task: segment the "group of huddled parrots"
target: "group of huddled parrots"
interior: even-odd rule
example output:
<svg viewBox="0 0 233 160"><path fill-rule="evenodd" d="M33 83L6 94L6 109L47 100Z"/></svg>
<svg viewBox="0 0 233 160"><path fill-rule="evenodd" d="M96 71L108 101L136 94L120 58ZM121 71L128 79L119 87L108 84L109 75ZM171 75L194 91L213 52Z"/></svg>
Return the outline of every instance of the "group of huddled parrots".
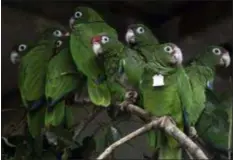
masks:
<svg viewBox="0 0 233 160"><path fill-rule="evenodd" d="M118 40L118 35L115 29L106 23L102 16L91 8L84 6L76 8L74 13L69 22L71 32L64 28L60 27L49 28L42 33L40 38L36 41L26 44L21 44L16 46L11 53L10 58L13 64L19 63L19 88L23 105L28 109L27 120L30 133L34 136L40 134L42 128L46 127L63 125L68 128L72 126L73 118L71 107L73 103L75 95L80 94L86 90L91 101L95 106L111 107L112 104L123 101L127 92L138 93L138 99L137 103L154 116L158 117L167 115L173 118L178 128L185 132L185 128L189 128L197 123L206 105L206 90L210 88L215 76L215 66L229 67L230 63L230 57L228 51L222 47L218 46L209 46L204 50L187 65L182 65L183 59L183 55L181 50L175 43L160 43L149 28L142 24L130 24L126 30L125 37L125 44ZM159 159L181 159L181 153L180 145L171 137L170 137L160 131L149 133L149 137L150 145L159 149ZM44 121L40 121L43 116Z"/></svg>

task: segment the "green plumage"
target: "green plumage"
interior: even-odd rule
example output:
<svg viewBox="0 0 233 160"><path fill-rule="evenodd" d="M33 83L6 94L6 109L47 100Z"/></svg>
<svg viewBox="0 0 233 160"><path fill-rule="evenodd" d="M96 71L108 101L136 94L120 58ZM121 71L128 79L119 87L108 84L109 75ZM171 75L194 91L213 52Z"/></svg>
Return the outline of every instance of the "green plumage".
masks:
<svg viewBox="0 0 233 160"><path fill-rule="evenodd" d="M143 96L143 102L145 109L153 115L158 117L167 115L172 117L176 121L177 127L183 131L185 123L184 113L186 106L189 106L192 102L191 98L192 96L192 91L189 82L189 80L181 64L175 65L171 65L171 54L166 52L165 49L167 46L174 47L173 44L168 43L156 46L156 52L154 55L153 62L149 62L145 67L144 72L142 76L142 81L140 86ZM150 132L149 136L151 145L154 147L160 148L159 153L159 159L181 159L181 150L178 143L171 137L160 131L159 135L154 133L155 132ZM164 76L164 85L155 87L152 86L153 82L153 76L156 74L160 74Z"/></svg>
<svg viewBox="0 0 233 160"><path fill-rule="evenodd" d="M229 137L229 130L232 119L232 114L231 116L232 110L232 97L230 93L228 96L224 95L224 99L219 96L208 90L206 97L207 100L205 104L205 108L198 121L196 125L195 126L198 133L198 136L213 148L218 149L223 151L227 151L228 147Z"/></svg>
<svg viewBox="0 0 233 160"><path fill-rule="evenodd" d="M147 62L152 61L154 57L153 58L153 53L154 53L156 49L155 48L158 43L157 39L149 28L142 24L132 24L128 26L128 28L127 32L125 36L128 43L129 48L125 47L125 53L126 57L124 59L124 70L127 75L128 79L128 80L132 85L134 88L138 89L142 73L143 73L143 68ZM128 33L131 33L131 37L129 37ZM142 99L142 96L140 96L140 99Z"/></svg>
<svg viewBox="0 0 233 160"><path fill-rule="evenodd" d="M100 44L102 49L102 53L98 54L96 58L97 62L102 63L107 80L107 83L109 88L111 92L111 101L114 102L118 101L122 101L125 95L127 87L128 87L126 82L125 84L125 78L123 72L124 71L122 61L125 56L124 49L124 45L114 37L112 37L109 35L105 33L101 33L97 35L92 38L96 38L100 40L98 43ZM103 43L103 41L106 37L109 41Z"/></svg>
<svg viewBox="0 0 233 160"><path fill-rule="evenodd" d="M70 54L68 46L68 40L63 40L65 41L60 41L64 43L61 47L59 52L58 52L56 56L54 56L52 60L50 60L48 67L46 81L46 88L45 92L47 100L49 104L49 105L55 101L59 102L53 106L48 106L52 108L47 108L45 122L46 126L50 125L57 126L65 122L66 127L70 127L71 122L66 122L65 120L67 119L66 114L72 117L73 116L69 113L71 109L69 104L67 104L67 99L71 97L71 98L75 98L73 97L74 91L81 89L82 79L82 75L78 72Z"/></svg>
<svg viewBox="0 0 233 160"><path fill-rule="evenodd" d="M45 94L45 84L46 72L48 63L51 58L55 53L55 43L58 37L52 33L57 29L47 29L42 35L38 41L34 44L28 47L25 54L21 59L19 70L19 87L22 99L24 105L29 111L27 115L28 121L29 130L33 137L37 136L40 132L43 127L44 121L44 114L45 108L40 106L45 105L44 92ZM41 104L36 107L32 108L34 103ZM62 36L62 32L59 30Z"/></svg>
<svg viewBox="0 0 233 160"><path fill-rule="evenodd" d="M88 91L92 102L98 105L107 106L110 104L110 94L106 84L103 81L105 80L98 80L105 75L104 74L103 68L99 67L99 66L95 60L95 56L92 50L91 42L91 38L95 35L102 32L107 32L113 36L118 37L116 31L106 23L105 23L103 19L97 12L90 8L86 7L78 7L75 11L75 13L79 12L83 15L79 17L74 15L73 17L74 21L73 25L73 29L70 40L70 45L72 56L76 65L88 78ZM97 84L92 84L96 81L102 81ZM103 83L99 86L98 85L99 83ZM91 86L95 86L94 88Z"/></svg>
<svg viewBox="0 0 233 160"><path fill-rule="evenodd" d="M185 69L189 77L191 85L193 92L193 104L191 107L187 107L187 111L189 115L189 120L191 125L195 125L197 121L205 107L206 97L206 89L208 81L212 81L214 79L215 73L215 67L219 64L221 56L222 55L217 55L213 53L213 50L217 48L218 50L219 48L220 52L225 52L223 48L218 46L210 46L206 48L202 54L198 55L192 63L188 66Z"/></svg>
<svg viewBox="0 0 233 160"><path fill-rule="evenodd" d="M153 53L155 50L156 45L160 44L159 43L158 39L157 39L149 28L142 24L132 24L128 26L128 32L130 29L133 34L134 42L128 40L128 43L130 43L132 48L138 52L138 54L139 54L143 57L144 61L151 61L153 58Z"/></svg>

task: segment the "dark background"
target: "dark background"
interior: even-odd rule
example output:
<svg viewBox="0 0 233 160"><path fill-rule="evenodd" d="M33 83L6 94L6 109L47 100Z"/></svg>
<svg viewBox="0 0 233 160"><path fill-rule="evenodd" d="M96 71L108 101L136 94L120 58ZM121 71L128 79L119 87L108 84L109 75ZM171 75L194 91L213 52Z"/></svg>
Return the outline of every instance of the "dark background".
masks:
<svg viewBox="0 0 233 160"><path fill-rule="evenodd" d="M2 109L19 106L19 97L17 89L17 66L10 64L9 56L12 46L18 43L26 42L35 39L41 29L48 23L57 22L67 26L69 18L73 13L74 9L81 4L90 5L99 12L103 14L107 22L117 29L119 35L119 39L123 41L125 31L128 24L135 22L140 22L144 23L150 27L161 42L173 42L180 46L183 52L185 61L192 57L208 45L224 45L230 51L232 51L233 34L232 29L232 1L144 1L106 1L55 1L50 0L46 1L32 0L34 1L24 0L2 0L2 89ZM222 91L229 87L229 76L233 71L232 64L228 69L220 70L216 79L215 86L217 90ZM15 113L4 112L2 115L2 133L7 134L7 132L4 128L20 118L21 114L19 112ZM130 155L130 149L124 148L119 150L119 158L139 158L141 153L135 154L134 149ZM122 127L128 132L138 125L126 124ZM135 141L135 145L140 145L145 142L145 137ZM98 118L105 121L106 116ZM146 146L143 145L146 151ZM77 115L78 118L82 117Z"/></svg>

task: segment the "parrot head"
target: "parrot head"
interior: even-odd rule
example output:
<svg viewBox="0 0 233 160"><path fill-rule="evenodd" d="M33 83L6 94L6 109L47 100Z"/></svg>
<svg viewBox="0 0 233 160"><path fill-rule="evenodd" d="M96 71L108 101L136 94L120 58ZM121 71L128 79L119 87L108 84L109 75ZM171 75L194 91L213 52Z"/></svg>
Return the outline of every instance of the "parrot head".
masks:
<svg viewBox="0 0 233 160"><path fill-rule="evenodd" d="M129 25L127 31L125 35L125 39L127 43L133 45L135 44L140 45L145 44L149 44L153 43L154 44L158 44L158 41L149 28L142 24L131 24L133 25Z"/></svg>
<svg viewBox="0 0 233 160"><path fill-rule="evenodd" d="M91 43L93 52L97 55L95 56L101 56L104 54L102 53L107 54L112 52L110 51L121 49L121 48L123 45L117 40L111 37L107 34L106 33L102 33L97 35L93 37L92 36Z"/></svg>
<svg viewBox="0 0 233 160"><path fill-rule="evenodd" d="M80 6L76 8L74 12L69 21L69 25L71 29L75 29L74 28L76 24L85 23L91 23L101 21L103 21L102 17L93 9L89 7L81 6Z"/></svg>
<svg viewBox="0 0 233 160"><path fill-rule="evenodd" d="M42 39L46 39L47 40L52 39L56 40L60 38L61 37L69 37L70 35L70 34L67 30L62 27L52 27L54 28L49 28L45 30L44 31L42 34Z"/></svg>
<svg viewBox="0 0 233 160"><path fill-rule="evenodd" d="M183 60L183 55L181 49L176 45L172 43L165 43L163 44L159 44L161 45L156 46L156 53L154 54L156 58L157 58L166 64L171 64L173 65L182 64Z"/></svg>
<svg viewBox="0 0 233 160"><path fill-rule="evenodd" d="M225 48L218 46L210 46L208 47L207 47L205 52L204 54L200 54L200 56L198 58L199 61L202 61L202 63L206 63L207 65L220 66L228 67L230 65L231 59L229 53Z"/></svg>
<svg viewBox="0 0 233 160"><path fill-rule="evenodd" d="M56 49L59 42L60 44L60 39L63 39L63 37L68 39L67 36L68 38L70 34L65 29L61 28L47 28L43 33L41 38L39 38L39 41L43 41L45 40L49 42L55 43L55 47ZM10 59L13 64L15 64L19 63L22 56L26 54L29 50L37 45L37 42L33 42L33 44L21 44L14 46L11 53L10 54Z"/></svg>
<svg viewBox="0 0 233 160"><path fill-rule="evenodd" d="M26 44L18 44L20 45L15 45L12 50L10 54L10 60L13 64L17 64L20 63L20 60L23 55L29 50L28 47L28 45Z"/></svg>
<svg viewBox="0 0 233 160"><path fill-rule="evenodd" d="M69 48L69 38L67 37L60 37L55 43L55 53L57 54L58 53L62 50L66 48Z"/></svg>

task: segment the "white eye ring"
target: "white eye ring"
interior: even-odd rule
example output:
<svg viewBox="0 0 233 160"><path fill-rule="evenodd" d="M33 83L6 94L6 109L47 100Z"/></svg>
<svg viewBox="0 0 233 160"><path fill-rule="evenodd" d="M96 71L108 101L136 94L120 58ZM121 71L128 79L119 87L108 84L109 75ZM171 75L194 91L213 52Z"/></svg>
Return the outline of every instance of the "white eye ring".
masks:
<svg viewBox="0 0 233 160"><path fill-rule="evenodd" d="M53 33L53 35L57 37L61 37L62 36L62 32L59 30L55 30Z"/></svg>
<svg viewBox="0 0 233 160"><path fill-rule="evenodd" d="M82 12L78 11L77 10L74 14L74 18L80 18L82 16Z"/></svg>
<svg viewBox="0 0 233 160"><path fill-rule="evenodd" d="M61 40L57 40L59 41L56 41L56 46L57 48L61 46L63 42Z"/></svg>
<svg viewBox="0 0 233 160"><path fill-rule="evenodd" d="M108 39L110 38L106 36L102 36L101 39L101 43L103 44L108 43L110 39Z"/></svg>
<svg viewBox="0 0 233 160"><path fill-rule="evenodd" d="M211 51L216 55L220 55L221 54L221 50L219 48L215 48Z"/></svg>
<svg viewBox="0 0 233 160"><path fill-rule="evenodd" d="M172 53L173 52L173 48L170 46L165 46L164 49L165 52Z"/></svg>
<svg viewBox="0 0 233 160"><path fill-rule="evenodd" d="M25 44L20 44L18 47L18 51L21 52L27 49L27 45Z"/></svg>
<svg viewBox="0 0 233 160"><path fill-rule="evenodd" d="M137 33L140 34L144 33L145 31L143 27L138 27L136 30Z"/></svg>

